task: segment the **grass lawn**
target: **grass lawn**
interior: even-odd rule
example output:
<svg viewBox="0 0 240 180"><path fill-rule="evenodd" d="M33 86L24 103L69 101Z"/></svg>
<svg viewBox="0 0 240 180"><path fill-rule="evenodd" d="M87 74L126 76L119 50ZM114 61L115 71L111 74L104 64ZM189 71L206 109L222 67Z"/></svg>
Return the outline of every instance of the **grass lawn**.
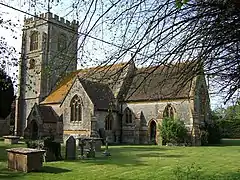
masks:
<svg viewBox="0 0 240 180"><path fill-rule="evenodd" d="M83 179L88 180L97 179L101 180L110 179L133 180L138 179L145 180L184 179L224 179L240 179L240 169L239 164L240 146L190 147L172 147L150 146L110 146L111 157L104 157L98 153L96 159L92 160L61 161L44 163L41 172L24 173L9 171L7 168L7 155L5 149L18 146L24 146L24 144L7 146L0 140L0 179L13 180L75 180L79 180ZM194 178L195 175L199 178Z"/></svg>

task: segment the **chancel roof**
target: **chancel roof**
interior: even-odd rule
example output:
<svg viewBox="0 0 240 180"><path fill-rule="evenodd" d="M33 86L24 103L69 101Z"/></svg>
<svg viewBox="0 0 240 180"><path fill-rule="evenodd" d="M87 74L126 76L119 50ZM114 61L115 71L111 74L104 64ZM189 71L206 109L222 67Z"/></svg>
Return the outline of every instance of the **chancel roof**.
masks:
<svg viewBox="0 0 240 180"><path fill-rule="evenodd" d="M194 64L182 63L178 64L166 66L166 65L146 67L138 69L135 73L134 77L129 90L125 99L127 101L140 101L172 99L189 98L191 95L191 91L193 87L193 81L191 73L194 73L195 69Z"/></svg>

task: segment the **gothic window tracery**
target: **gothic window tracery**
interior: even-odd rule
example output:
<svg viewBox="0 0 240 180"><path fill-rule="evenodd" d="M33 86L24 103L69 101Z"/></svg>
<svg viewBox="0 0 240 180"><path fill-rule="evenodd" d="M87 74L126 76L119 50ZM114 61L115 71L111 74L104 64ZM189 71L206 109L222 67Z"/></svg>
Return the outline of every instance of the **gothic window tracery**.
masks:
<svg viewBox="0 0 240 180"><path fill-rule="evenodd" d="M126 108L125 111L124 115L125 113L125 119L127 124L130 123L132 123L132 113L130 109L128 108Z"/></svg>
<svg viewBox="0 0 240 180"><path fill-rule="evenodd" d="M106 116L105 121L105 130L112 130L112 129L113 115L110 113Z"/></svg>
<svg viewBox="0 0 240 180"><path fill-rule="evenodd" d="M175 112L175 111L174 107L170 104L168 104L165 108L163 113L163 117L174 118Z"/></svg>
<svg viewBox="0 0 240 180"><path fill-rule="evenodd" d="M70 106L71 108L71 122L80 121L82 121L82 102L80 98L76 95L72 98Z"/></svg>
<svg viewBox="0 0 240 180"><path fill-rule="evenodd" d="M38 48L38 33L39 32L36 31L32 32L32 33L30 37L30 51L37 50Z"/></svg>

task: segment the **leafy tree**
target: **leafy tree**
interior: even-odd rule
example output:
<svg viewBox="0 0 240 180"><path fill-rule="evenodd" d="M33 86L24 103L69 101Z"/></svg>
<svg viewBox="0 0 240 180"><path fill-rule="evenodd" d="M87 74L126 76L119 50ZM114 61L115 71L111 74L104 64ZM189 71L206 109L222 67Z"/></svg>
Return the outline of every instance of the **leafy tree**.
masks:
<svg viewBox="0 0 240 180"><path fill-rule="evenodd" d="M160 133L163 140L163 144L168 143L184 143L188 135L188 131L184 124L184 122L178 119L166 118L164 118L160 127Z"/></svg>
<svg viewBox="0 0 240 180"><path fill-rule="evenodd" d="M240 105L239 101L233 105L228 107L221 111L221 115L218 115L218 117L217 121L216 121L220 128L221 136L224 138L239 138L240 136ZM218 110L214 110L215 114L219 113L219 111Z"/></svg>
<svg viewBox="0 0 240 180"><path fill-rule="evenodd" d="M228 106L225 111L225 115L224 119L227 120L240 120L240 102L238 101L237 103L231 106Z"/></svg>
<svg viewBox="0 0 240 180"><path fill-rule="evenodd" d="M13 83L15 83L17 78L17 73L13 71L13 77L10 77L6 72L7 68L9 71L13 67L19 66L18 65L18 61L16 57L16 51L15 47L9 45L7 42L6 35L5 37L2 33L0 36L0 117L2 118L6 118L10 113L13 110L11 106L14 99L14 90ZM16 31L15 29L17 25L17 24L12 22L11 19L7 19L3 16L7 14L1 10L0 13L0 27L1 29L10 30L10 32L12 32L11 38L16 39L17 39Z"/></svg>
<svg viewBox="0 0 240 180"><path fill-rule="evenodd" d="M12 81L10 77L1 69L0 70L0 117L5 118L10 114L11 110L11 106L14 99L14 91Z"/></svg>

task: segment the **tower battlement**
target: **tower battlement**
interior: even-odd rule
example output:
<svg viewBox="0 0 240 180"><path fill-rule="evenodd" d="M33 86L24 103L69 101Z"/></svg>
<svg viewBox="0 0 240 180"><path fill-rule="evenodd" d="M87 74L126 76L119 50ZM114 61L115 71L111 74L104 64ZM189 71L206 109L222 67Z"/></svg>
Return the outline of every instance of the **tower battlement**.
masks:
<svg viewBox="0 0 240 180"><path fill-rule="evenodd" d="M26 18L24 20L24 26L29 26L27 27L36 26L42 24L45 22L49 22L56 23L56 24L64 26L68 28L74 28L72 29L77 30L78 28L79 22L75 20L74 19L71 23L70 21L63 18L64 17L59 17L58 15L47 12L48 13L43 13L34 17Z"/></svg>

